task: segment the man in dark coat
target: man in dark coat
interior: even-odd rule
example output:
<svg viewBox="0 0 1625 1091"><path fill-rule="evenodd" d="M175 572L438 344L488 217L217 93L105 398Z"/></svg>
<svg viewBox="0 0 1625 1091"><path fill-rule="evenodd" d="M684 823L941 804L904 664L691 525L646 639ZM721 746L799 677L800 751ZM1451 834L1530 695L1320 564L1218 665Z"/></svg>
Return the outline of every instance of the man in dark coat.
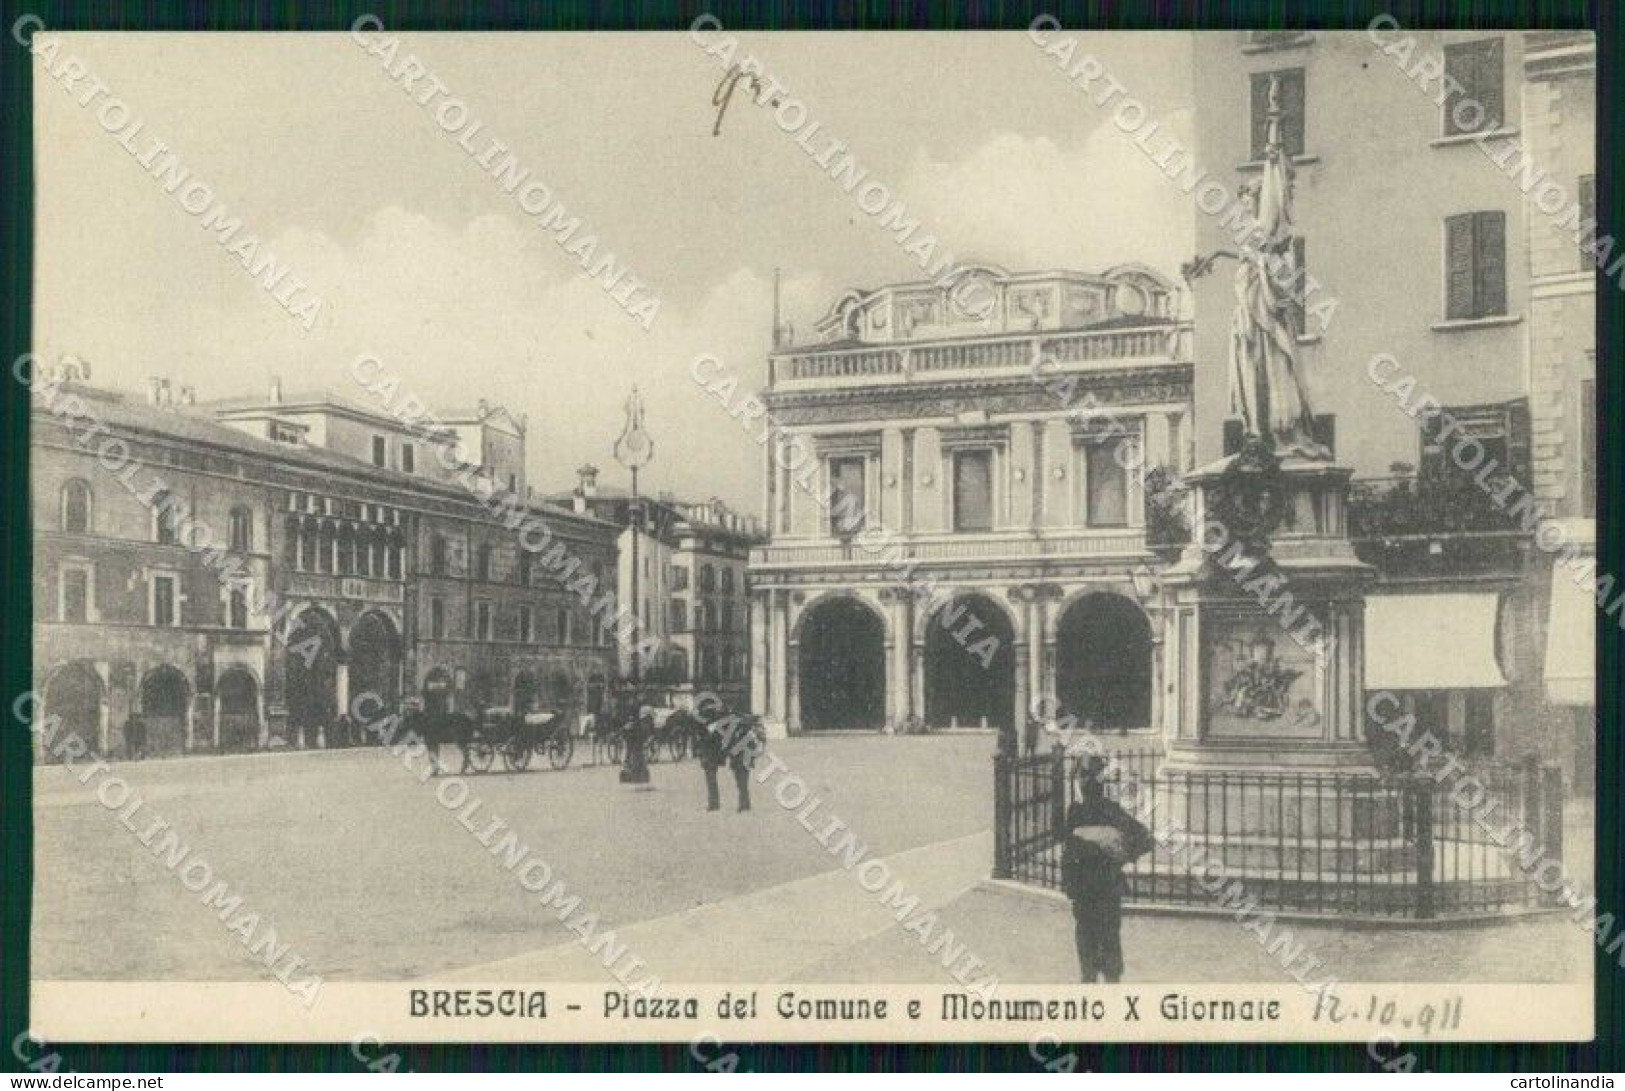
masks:
<svg viewBox="0 0 1625 1091"><path fill-rule="evenodd" d="M1121 942L1121 911L1126 882L1121 868L1152 849L1155 841L1147 828L1105 795L1103 776L1105 764L1099 757L1089 756L1080 761L1077 774L1078 797L1068 807L1062 857L1063 888L1072 903L1075 926L1075 939L1082 983L1120 982L1124 966Z"/></svg>
<svg viewBox="0 0 1625 1091"><path fill-rule="evenodd" d="M729 712L717 704L696 710L701 724L696 748L706 783L708 811L720 810L720 794L717 774L724 763L728 765L735 780L739 813L750 811L749 774L763 745L758 718Z"/></svg>

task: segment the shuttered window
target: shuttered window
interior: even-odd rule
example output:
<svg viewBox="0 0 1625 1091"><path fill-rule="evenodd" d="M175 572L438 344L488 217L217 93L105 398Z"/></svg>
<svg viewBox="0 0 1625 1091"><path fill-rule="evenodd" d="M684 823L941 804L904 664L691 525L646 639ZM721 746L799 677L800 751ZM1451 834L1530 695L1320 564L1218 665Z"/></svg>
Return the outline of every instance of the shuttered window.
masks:
<svg viewBox="0 0 1625 1091"><path fill-rule="evenodd" d="M1499 210L1452 215L1446 221L1446 318L1452 320L1466 320L1503 315L1506 311L1505 214Z"/></svg>
<svg viewBox="0 0 1625 1091"><path fill-rule="evenodd" d="M1505 115L1503 76L1503 42L1498 38L1452 44L1445 47L1446 87L1460 86L1460 90L1449 95L1443 106L1445 136L1460 135L1500 128ZM1481 110L1470 107L1466 103L1476 103Z"/></svg>
<svg viewBox="0 0 1625 1091"><path fill-rule="evenodd" d="M1290 156L1303 156L1305 145L1305 81L1302 67L1251 74L1251 159L1258 162L1264 159L1267 139L1268 95L1272 76L1279 81L1279 104L1281 111L1281 138L1284 152Z"/></svg>

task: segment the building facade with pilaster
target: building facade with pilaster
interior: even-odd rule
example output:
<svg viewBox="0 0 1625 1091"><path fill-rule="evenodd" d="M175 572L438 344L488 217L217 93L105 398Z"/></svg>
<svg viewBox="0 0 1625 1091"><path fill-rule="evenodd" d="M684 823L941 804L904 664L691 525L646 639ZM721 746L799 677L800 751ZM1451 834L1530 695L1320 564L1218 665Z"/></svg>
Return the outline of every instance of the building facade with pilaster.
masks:
<svg viewBox="0 0 1625 1091"><path fill-rule="evenodd" d="M1145 730L1156 725L1162 689L1153 602L1158 553L1149 545L1144 477L1155 466L1176 474L1191 465L1192 359L1177 288L1157 271L1131 264L1097 274L1066 271L1011 273L990 266L965 270L952 282L899 284L843 294L819 324L815 341L773 349L766 398L777 429L767 460L765 497L770 541L750 555L752 704L776 733L1016 727L1041 697L1106 729Z"/></svg>

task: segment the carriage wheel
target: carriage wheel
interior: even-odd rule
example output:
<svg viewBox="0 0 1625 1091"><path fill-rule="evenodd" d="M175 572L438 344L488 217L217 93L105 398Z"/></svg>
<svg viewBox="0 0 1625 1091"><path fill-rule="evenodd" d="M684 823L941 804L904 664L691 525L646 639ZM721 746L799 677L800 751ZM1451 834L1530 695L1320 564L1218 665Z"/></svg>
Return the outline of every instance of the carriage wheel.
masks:
<svg viewBox="0 0 1625 1091"><path fill-rule="evenodd" d="M505 766L510 772L522 772L528 767L531 757L531 745L523 738L516 737L507 741L502 747L502 754Z"/></svg>
<svg viewBox="0 0 1625 1091"><path fill-rule="evenodd" d="M547 755L551 767L555 769L562 769L568 766L573 755L574 741L573 737L563 733L553 735L546 744Z"/></svg>
<svg viewBox="0 0 1625 1091"><path fill-rule="evenodd" d="M473 739L467 745L465 756L469 766L478 772L485 772L490 770L494 762L496 752L490 742L484 739Z"/></svg>

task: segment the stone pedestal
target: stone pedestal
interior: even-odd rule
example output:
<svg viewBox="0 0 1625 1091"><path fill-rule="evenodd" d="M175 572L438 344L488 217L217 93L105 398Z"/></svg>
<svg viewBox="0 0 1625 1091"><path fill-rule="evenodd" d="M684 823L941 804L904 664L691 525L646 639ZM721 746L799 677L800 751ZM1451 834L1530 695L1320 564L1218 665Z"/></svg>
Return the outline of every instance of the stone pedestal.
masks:
<svg viewBox="0 0 1625 1091"><path fill-rule="evenodd" d="M1161 814L1241 873L1314 876L1388 871L1404 864L1398 810L1380 785L1362 727L1364 594L1375 573L1354 554L1345 520L1350 469L1323 462L1273 459L1235 455L1191 475L1194 499L1193 541L1163 579L1163 638L1172 692L1160 711L1168 756L1156 785Z"/></svg>
<svg viewBox="0 0 1625 1091"><path fill-rule="evenodd" d="M1193 541L1163 577L1162 625L1173 698L1164 704L1162 722L1172 771L1208 769L1310 772L1375 772L1362 728L1364 597L1375 572L1357 558L1347 533L1346 512L1350 469L1328 463L1288 460L1254 478L1233 471L1237 455L1191 474L1194 498ZM1245 544L1257 521L1274 524L1261 551Z"/></svg>

